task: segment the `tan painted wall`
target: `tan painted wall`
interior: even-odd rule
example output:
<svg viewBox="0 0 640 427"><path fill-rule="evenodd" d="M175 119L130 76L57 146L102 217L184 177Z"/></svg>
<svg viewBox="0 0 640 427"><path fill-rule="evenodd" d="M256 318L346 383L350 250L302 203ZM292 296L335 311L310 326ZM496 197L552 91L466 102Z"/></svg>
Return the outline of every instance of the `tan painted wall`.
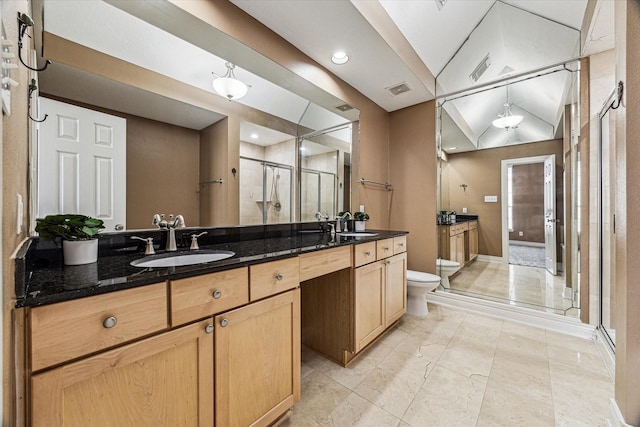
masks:
<svg viewBox="0 0 640 427"><path fill-rule="evenodd" d="M411 233L407 236L408 259L408 268L435 274L437 253L436 236L436 193L437 189L435 131L435 101L431 101L391 113L389 164L390 164L390 181L394 189L391 193L391 214L390 228L398 230L407 230Z"/></svg>
<svg viewBox="0 0 640 427"><path fill-rule="evenodd" d="M544 163L533 163L535 164L513 165L512 169L513 193L513 232L509 232L509 240L540 243L544 243Z"/></svg>
<svg viewBox="0 0 640 427"><path fill-rule="evenodd" d="M201 188L201 194L200 205L202 226L225 226L239 224L239 173L241 173L239 166L240 139L239 135L240 129L240 122L237 118L228 117L205 129L201 132L200 147L200 181L208 181L222 178L224 182L220 184L215 183L206 185ZM235 177L230 170L235 167L236 171Z"/></svg>
<svg viewBox="0 0 640 427"><path fill-rule="evenodd" d="M184 215L186 226L196 226L200 224L199 199L199 170L198 166L200 151L199 132L192 130L134 116L127 115L127 199L126 204L127 229L153 228L152 219L154 213Z"/></svg>
<svg viewBox="0 0 640 427"><path fill-rule="evenodd" d="M558 197L562 195L562 140L553 140L544 142L525 144L500 148L480 150L455 154L449 154L447 163L444 167L448 168L448 188L450 204L448 208L461 214L464 206L469 214L474 214L479 216L478 230L479 234L479 253L483 255L502 257L502 237L501 160L506 159L511 159L552 154L556 154L556 177ZM498 203L485 203L483 198L488 195L498 196ZM460 184L468 184L465 192ZM446 191L446 182L443 182L443 191Z"/></svg>
<svg viewBox="0 0 640 427"><path fill-rule="evenodd" d="M12 378L15 368L13 356L11 318L15 302L14 261L10 258L20 243L28 236L28 214L29 210L27 177L28 173L28 159L29 151L28 134L30 123L27 117L27 88L30 76L26 68L19 64L17 69L11 71L11 78L18 82L19 86L11 90L11 116L2 115L2 228L2 297L3 305L2 310L3 386L3 418L0 422L4 425L15 425L12 421L15 415L12 382ZM13 42L12 51L17 57L17 12L27 12L27 2L19 0L13 1L1 1L4 28L8 40ZM24 205L24 212L22 216L23 228L21 233L16 233L17 211L17 194L22 194ZM30 45L30 39L26 39L24 50ZM11 63L18 63L18 59L12 59Z"/></svg>
<svg viewBox="0 0 640 427"><path fill-rule="evenodd" d="M640 288L638 280L640 276L640 218L637 214L640 210L640 169L637 164L640 160L640 38L640 2L636 0L615 1L616 81L624 82L624 93L622 105L616 111L616 155L617 159L616 192L616 282L617 290L615 398L626 422L632 425L640 425L640 368L640 317L637 312L640 305Z"/></svg>

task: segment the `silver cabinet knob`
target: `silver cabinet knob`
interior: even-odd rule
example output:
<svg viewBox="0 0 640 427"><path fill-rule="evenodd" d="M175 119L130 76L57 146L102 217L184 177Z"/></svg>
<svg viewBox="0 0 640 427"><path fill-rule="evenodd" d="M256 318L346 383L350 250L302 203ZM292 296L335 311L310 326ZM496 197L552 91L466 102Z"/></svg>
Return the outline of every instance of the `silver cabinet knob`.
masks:
<svg viewBox="0 0 640 427"><path fill-rule="evenodd" d="M391 263L391 261L388 261L388 260L383 263L386 265L392 264Z"/></svg>
<svg viewBox="0 0 640 427"><path fill-rule="evenodd" d="M275 278L279 281L283 280L283 276L284 277L281 273L277 273L275 276Z"/></svg>
<svg viewBox="0 0 640 427"><path fill-rule="evenodd" d="M208 324L205 328L205 333L210 334L213 332L214 328L215 327L211 324Z"/></svg>
<svg viewBox="0 0 640 427"><path fill-rule="evenodd" d="M229 322L228 319L224 318L220 320L220 325L221 327L225 327L228 326Z"/></svg>
<svg viewBox="0 0 640 427"><path fill-rule="evenodd" d="M120 231L124 230L124 225L122 224L116 224L114 228L116 231Z"/></svg>
<svg viewBox="0 0 640 427"><path fill-rule="evenodd" d="M222 292L219 290L215 290L212 295L214 299L218 299L222 296Z"/></svg>
<svg viewBox="0 0 640 427"><path fill-rule="evenodd" d="M117 318L113 316L108 316L110 317L105 318L103 322L103 326L106 328L113 328L117 323Z"/></svg>
<svg viewBox="0 0 640 427"><path fill-rule="evenodd" d="M384 247L385 252L386 251L389 251L391 249L388 247Z"/></svg>
<svg viewBox="0 0 640 427"><path fill-rule="evenodd" d="M404 247L404 243L399 243L400 248L401 247Z"/></svg>
<svg viewBox="0 0 640 427"><path fill-rule="evenodd" d="M365 254L365 256L370 256L371 254L371 252L370 251L366 251Z"/></svg>

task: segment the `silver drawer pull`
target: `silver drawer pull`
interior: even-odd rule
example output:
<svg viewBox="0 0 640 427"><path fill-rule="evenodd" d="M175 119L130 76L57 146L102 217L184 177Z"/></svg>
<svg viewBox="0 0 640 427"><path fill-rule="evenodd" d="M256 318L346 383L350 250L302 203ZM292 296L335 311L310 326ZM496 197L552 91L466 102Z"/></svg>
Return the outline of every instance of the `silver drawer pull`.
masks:
<svg viewBox="0 0 640 427"><path fill-rule="evenodd" d="M215 290L212 295L214 299L218 299L222 296L222 292L219 290Z"/></svg>
<svg viewBox="0 0 640 427"><path fill-rule="evenodd" d="M210 334L213 332L214 328L215 327L211 324L208 324L205 328L205 333Z"/></svg>
<svg viewBox="0 0 640 427"><path fill-rule="evenodd" d="M103 326L106 328L113 328L117 323L117 318L113 316L108 316L110 317L105 318L103 322Z"/></svg>
<svg viewBox="0 0 640 427"><path fill-rule="evenodd" d="M281 273L277 273L275 276L275 277L278 281L282 281L284 277Z"/></svg>
<svg viewBox="0 0 640 427"><path fill-rule="evenodd" d="M366 251L365 254L365 256L370 256L371 254L371 252L370 251Z"/></svg>
<svg viewBox="0 0 640 427"><path fill-rule="evenodd" d="M399 243L400 248L401 247L404 247L404 243Z"/></svg>
<svg viewBox="0 0 640 427"><path fill-rule="evenodd" d="M220 325L221 327L225 327L228 326L229 322L228 319L224 318L220 320Z"/></svg>
<svg viewBox="0 0 640 427"><path fill-rule="evenodd" d="M391 261L388 261L388 260L383 263L386 265L392 264L391 263Z"/></svg>
<svg viewBox="0 0 640 427"><path fill-rule="evenodd" d="M388 247L384 247L385 252L386 251L389 251L391 249Z"/></svg>

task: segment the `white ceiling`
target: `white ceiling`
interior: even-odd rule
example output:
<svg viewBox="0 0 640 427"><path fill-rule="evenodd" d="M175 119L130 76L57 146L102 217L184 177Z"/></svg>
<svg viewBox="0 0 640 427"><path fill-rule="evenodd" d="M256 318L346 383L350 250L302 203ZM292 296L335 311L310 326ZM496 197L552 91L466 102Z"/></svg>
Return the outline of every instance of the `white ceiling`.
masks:
<svg viewBox="0 0 640 427"><path fill-rule="evenodd" d="M230 0L236 5L283 37L307 55L348 83L386 110L393 111L433 99L436 94L434 76L438 76L438 96L473 85L468 76L481 59L490 53L491 65L476 85L503 78L505 70L515 74L571 58L574 45L558 50L560 43L581 28L587 0L448 0L440 11L435 0L272 0L266 1ZM46 4L46 30L60 36L190 84L203 90L211 91L212 72L224 73L224 61L237 54L237 77L251 85L250 93L239 102L315 129L313 122L333 113L308 103L309 95L302 96L286 88L301 87L300 83L292 84L290 75L284 80L265 67L265 57L241 62L252 55L227 46L224 59L213 52L216 34L203 33L202 22L188 23L183 15L169 20L176 9L170 2L71 0L34 0ZM560 80L551 86L529 87L527 91L512 91L510 98L514 110L538 119L540 127L557 127L565 90L549 91L557 88ZM503 110L504 94L487 96L480 115L477 107L465 107L463 100L452 104L451 116L464 135L475 145L487 131L487 124ZM610 48L612 38L612 1L599 0L584 50L592 52ZM180 112L173 111L173 120L197 130L220 118L208 111L181 105ZM64 67L51 67L41 75L41 88L50 93L63 86ZM139 96L129 104L124 98L110 102L126 106L144 103L153 119L164 120L161 100ZM339 49L346 50L352 58L346 65L335 65L330 60L331 52ZM394 96L386 89L401 83L408 85L411 91ZM77 87L97 85L95 80L78 78ZM107 97L116 89L107 88L104 93L95 89L94 98ZM163 8L173 13L157 14ZM344 120L337 116L335 124Z"/></svg>

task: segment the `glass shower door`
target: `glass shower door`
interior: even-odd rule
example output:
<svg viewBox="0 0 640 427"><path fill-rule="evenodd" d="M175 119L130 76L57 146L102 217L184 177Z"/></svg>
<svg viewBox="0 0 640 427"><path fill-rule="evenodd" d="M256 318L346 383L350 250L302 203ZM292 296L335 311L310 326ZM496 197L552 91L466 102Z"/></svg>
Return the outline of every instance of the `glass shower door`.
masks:
<svg viewBox="0 0 640 427"><path fill-rule="evenodd" d="M615 116L612 112L611 106L615 95L615 91L613 92L599 115L600 131L599 197L600 211L598 223L600 255L599 265L600 287L600 317L599 326L608 340L611 348L615 349L615 333L616 291L615 268L616 255L615 250L615 185L616 179L615 136Z"/></svg>

